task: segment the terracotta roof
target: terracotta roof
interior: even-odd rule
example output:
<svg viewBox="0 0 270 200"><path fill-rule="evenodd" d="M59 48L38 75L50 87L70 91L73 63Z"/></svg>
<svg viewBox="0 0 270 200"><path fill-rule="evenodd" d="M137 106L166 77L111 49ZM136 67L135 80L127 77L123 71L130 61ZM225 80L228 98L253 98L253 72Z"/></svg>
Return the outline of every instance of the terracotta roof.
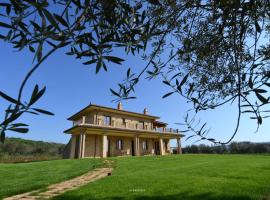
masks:
<svg viewBox="0 0 270 200"><path fill-rule="evenodd" d="M151 119L155 120L160 118L158 116L148 115L142 113L132 112L133 111L119 110L117 109L104 106L102 106L94 104L90 104L84 108L67 119L70 120L75 120L81 117L82 115L91 110L97 110L108 111L115 112L121 114L128 115L132 115L138 117Z"/></svg>

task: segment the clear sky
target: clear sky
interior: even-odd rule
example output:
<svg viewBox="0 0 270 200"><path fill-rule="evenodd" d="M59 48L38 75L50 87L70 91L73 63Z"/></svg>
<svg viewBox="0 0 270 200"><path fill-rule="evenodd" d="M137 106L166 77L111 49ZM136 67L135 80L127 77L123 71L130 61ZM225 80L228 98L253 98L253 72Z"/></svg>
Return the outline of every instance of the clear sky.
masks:
<svg viewBox="0 0 270 200"><path fill-rule="evenodd" d="M37 107L46 109L55 113L54 117L43 115L38 116L30 115L26 115L18 121L30 124L30 131L26 134L8 132L7 136L18 137L36 140L50 141L67 143L70 137L62 132L70 127L73 124L65 119L87 105L91 102L97 104L116 108L116 103L110 102L113 98L110 93L109 88L117 88L117 83L122 81L126 74L126 70L130 67L137 71L143 67L143 62L137 57L130 57L122 66L114 65L109 65L108 72L101 71L97 76L95 73L95 67L82 65L80 61L70 56L66 56L63 51L56 53L48 59L34 75L28 83L25 92L25 96L29 98L36 82L41 86L46 85L47 89L46 93L37 104ZM175 94L165 99L160 98L166 93L169 92L169 88L164 85L160 80L156 79L151 81L143 80L136 89L136 93L137 99L122 102L124 109L141 113L146 106L150 114L160 116L162 121L167 122L171 128L181 128L174 123L182 122L186 111L191 107L181 97ZM10 45L0 41L0 66L1 71L0 86L0 90L5 92L12 96L16 97L18 89L23 78L32 65L32 61L33 55L27 51L19 52L15 52ZM204 112L200 115L202 121L207 121L211 130L208 136L223 140L228 139L233 132L236 121L236 114L234 106L227 106L215 111ZM258 132L254 133L256 129L256 122L246 117L242 120L239 132L233 141L248 141L261 142L270 141L270 122L269 118L264 120L263 124ZM3 111L6 107L6 102L0 99L0 113L2 119L3 117ZM191 144L195 140L183 141L183 145Z"/></svg>

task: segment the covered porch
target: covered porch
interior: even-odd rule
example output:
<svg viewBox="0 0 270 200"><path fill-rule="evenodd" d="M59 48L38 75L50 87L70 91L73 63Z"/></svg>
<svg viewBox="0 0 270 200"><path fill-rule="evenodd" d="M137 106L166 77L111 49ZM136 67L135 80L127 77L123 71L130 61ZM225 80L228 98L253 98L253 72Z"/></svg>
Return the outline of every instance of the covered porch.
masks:
<svg viewBox="0 0 270 200"><path fill-rule="evenodd" d="M131 130L118 130L109 128L89 127L77 127L71 131L72 136L70 142L70 158L81 158L96 157L100 157L104 158L114 156L133 156L156 155L167 155L172 153L170 146L170 139L177 139L178 149L178 153L181 153L181 147L180 142L181 136L176 134L168 133L160 133L147 131Z"/></svg>

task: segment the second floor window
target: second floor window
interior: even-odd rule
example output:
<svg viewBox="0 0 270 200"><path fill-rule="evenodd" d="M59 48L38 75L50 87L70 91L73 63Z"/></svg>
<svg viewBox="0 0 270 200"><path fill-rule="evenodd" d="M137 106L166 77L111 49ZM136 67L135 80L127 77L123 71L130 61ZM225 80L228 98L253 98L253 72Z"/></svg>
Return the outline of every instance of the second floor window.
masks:
<svg viewBox="0 0 270 200"><path fill-rule="evenodd" d="M138 129L144 129L144 122L140 121L142 122L139 122L138 127Z"/></svg>
<svg viewBox="0 0 270 200"><path fill-rule="evenodd" d="M117 141L116 139L116 149L119 150L123 150L123 140L122 139L118 139Z"/></svg>
<svg viewBox="0 0 270 200"><path fill-rule="evenodd" d="M109 116L104 116L104 125L111 125L111 117Z"/></svg>
<svg viewBox="0 0 270 200"><path fill-rule="evenodd" d="M122 125L125 125L126 121L125 118L122 118Z"/></svg>

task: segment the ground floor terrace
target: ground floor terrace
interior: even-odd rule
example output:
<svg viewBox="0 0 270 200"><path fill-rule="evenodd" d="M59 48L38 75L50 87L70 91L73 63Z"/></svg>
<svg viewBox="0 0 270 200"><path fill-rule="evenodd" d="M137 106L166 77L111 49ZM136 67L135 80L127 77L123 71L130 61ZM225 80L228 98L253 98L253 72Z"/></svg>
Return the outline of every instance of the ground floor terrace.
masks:
<svg viewBox="0 0 270 200"><path fill-rule="evenodd" d="M77 130L72 132L71 139L69 143L69 153L68 158L75 158L106 157L121 156L133 156L156 155L167 155L172 153L172 149L169 142L173 139L176 140L176 145L177 153L181 153L181 138L178 134L164 133L156 133L137 131L105 129L93 128L88 127L88 128Z"/></svg>

